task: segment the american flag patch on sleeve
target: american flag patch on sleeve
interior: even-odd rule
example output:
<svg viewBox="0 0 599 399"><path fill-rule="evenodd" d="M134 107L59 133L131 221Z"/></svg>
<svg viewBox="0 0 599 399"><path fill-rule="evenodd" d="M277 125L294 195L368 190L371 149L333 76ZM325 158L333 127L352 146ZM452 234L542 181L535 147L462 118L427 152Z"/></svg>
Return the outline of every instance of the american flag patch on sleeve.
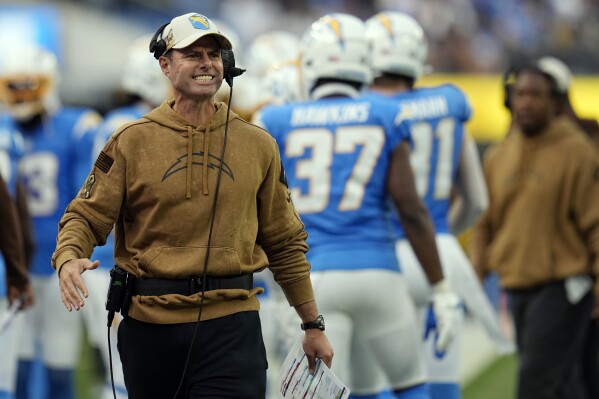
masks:
<svg viewBox="0 0 599 399"><path fill-rule="evenodd" d="M111 168L113 164L114 160L108 155L105 152L101 151L95 163L95 167L96 167L103 172L107 174Z"/></svg>

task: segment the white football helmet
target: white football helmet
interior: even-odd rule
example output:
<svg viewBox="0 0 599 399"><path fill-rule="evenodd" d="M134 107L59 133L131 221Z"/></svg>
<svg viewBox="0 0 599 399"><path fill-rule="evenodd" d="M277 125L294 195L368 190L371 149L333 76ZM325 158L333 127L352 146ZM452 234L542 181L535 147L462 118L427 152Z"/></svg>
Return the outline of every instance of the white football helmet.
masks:
<svg viewBox="0 0 599 399"><path fill-rule="evenodd" d="M297 60L293 60L272 66L266 73L266 75L262 80L263 89L261 91L263 96L262 105L270 104L273 105L279 105L286 104L298 101L302 99L299 72L299 64Z"/></svg>
<svg viewBox="0 0 599 399"><path fill-rule="evenodd" d="M52 113L56 111L60 105L57 86L59 77L57 60L55 55L49 51L33 44L20 44L5 50L0 60L0 100L4 102L10 113L17 120L27 120L43 112Z"/></svg>
<svg viewBox="0 0 599 399"><path fill-rule="evenodd" d="M367 35L371 48L372 67L374 76L378 77L385 73L406 76L415 80L421 77L425 68L425 63L428 53L428 44L421 25L411 16L398 12L391 12L387 11L375 15L366 21L366 27Z"/></svg>
<svg viewBox="0 0 599 399"><path fill-rule="evenodd" d="M253 40L248 49L242 56L241 66L247 70L247 74L237 82L231 105L232 109L243 118L247 120L251 120L253 114L265 104L268 100L268 96L263 86L265 77L272 66L292 60L296 59L299 43L299 39L292 34L284 31L270 31L260 35Z"/></svg>
<svg viewBox="0 0 599 399"><path fill-rule="evenodd" d="M137 39L131 46L128 51L121 80L121 85L124 90L130 93L137 95L149 103L153 106L158 106L171 95L172 90L170 82L163 73L157 61L152 54L148 52L148 48L152 35L146 35Z"/></svg>
<svg viewBox="0 0 599 399"><path fill-rule="evenodd" d="M368 85L371 81L371 74L369 50L364 23L358 18L349 14L333 13L324 16L312 24L310 28L305 32L300 45L300 70L302 85L305 97L309 98L312 91L318 79L336 79Z"/></svg>
<svg viewBox="0 0 599 399"><path fill-rule="evenodd" d="M299 49L299 39L291 33L283 31L269 31L258 36L253 40L244 56L243 65L247 70L249 74L262 77L274 64L281 63L296 59Z"/></svg>

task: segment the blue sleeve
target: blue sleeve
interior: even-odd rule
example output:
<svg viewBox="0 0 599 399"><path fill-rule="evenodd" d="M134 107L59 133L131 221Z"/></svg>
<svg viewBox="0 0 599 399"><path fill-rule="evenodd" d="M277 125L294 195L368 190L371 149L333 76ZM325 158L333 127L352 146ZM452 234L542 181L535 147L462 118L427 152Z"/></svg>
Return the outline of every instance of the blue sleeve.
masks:
<svg viewBox="0 0 599 399"><path fill-rule="evenodd" d="M467 122L472 116L472 108L468 99L464 93L460 93L462 94L463 102L463 117L462 122Z"/></svg>
<svg viewBox="0 0 599 399"><path fill-rule="evenodd" d="M76 115L71 132L71 138L75 144L72 148L74 148L72 171L73 182L72 187L74 197L78 195L79 191L84 184L91 169L90 160L93 143L93 139L101 122L101 118L98 113L90 109L84 109L75 111Z"/></svg>
<svg viewBox="0 0 599 399"><path fill-rule="evenodd" d="M85 182L93 164L92 155L94 138L96 133L94 130L89 130L83 135L79 141L78 148L75 171L75 177L78 187L81 187Z"/></svg>
<svg viewBox="0 0 599 399"><path fill-rule="evenodd" d="M392 141L393 149L404 141L408 142L411 149L413 146L413 141L410 128L411 124L411 118L402 118L401 115L402 110L394 101L388 111L384 111L390 115L396 115L392 120L392 125L395 132L394 137L394 141Z"/></svg>
<svg viewBox="0 0 599 399"><path fill-rule="evenodd" d="M467 122L472 116L472 109L468 99L463 91L457 87L453 85L447 85L447 96L449 103L456 107L454 113L459 120L463 122Z"/></svg>
<svg viewBox="0 0 599 399"><path fill-rule="evenodd" d="M409 143L410 149L412 149L414 144L410 130L410 124L406 121L404 121L397 126L396 131L397 129L397 133L395 136L398 138L395 146L397 146L403 142L403 141L407 141Z"/></svg>

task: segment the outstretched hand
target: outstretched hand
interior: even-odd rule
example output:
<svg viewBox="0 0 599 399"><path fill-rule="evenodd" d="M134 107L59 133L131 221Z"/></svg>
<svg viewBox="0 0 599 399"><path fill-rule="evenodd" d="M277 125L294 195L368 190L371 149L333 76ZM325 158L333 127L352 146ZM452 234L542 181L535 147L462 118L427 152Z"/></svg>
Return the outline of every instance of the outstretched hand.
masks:
<svg viewBox="0 0 599 399"><path fill-rule="evenodd" d="M84 304L83 297L87 298L89 294L81 276L81 274L87 270L91 270L95 269L99 266L100 262L97 260L93 262L88 259L73 259L64 263L60 269L59 274L59 282L62 301L68 311L72 311L73 307L78 311Z"/></svg>

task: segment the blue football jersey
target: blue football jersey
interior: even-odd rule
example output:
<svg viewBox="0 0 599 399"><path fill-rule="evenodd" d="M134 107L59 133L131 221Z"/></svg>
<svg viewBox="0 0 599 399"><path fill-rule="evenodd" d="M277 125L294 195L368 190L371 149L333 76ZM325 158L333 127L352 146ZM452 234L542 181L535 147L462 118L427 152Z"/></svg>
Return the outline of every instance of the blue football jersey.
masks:
<svg viewBox="0 0 599 399"><path fill-rule="evenodd" d="M23 142L21 134L12 123L12 120L6 115L0 114L0 175L7 186L10 193L14 199L16 192L16 186L18 178L18 162L23 153ZM7 293L6 280L6 266L4 258L4 254L0 253L0 298L5 297Z"/></svg>
<svg viewBox="0 0 599 399"><path fill-rule="evenodd" d="M124 124L137 120L149 112L152 108L139 104L135 104L115 109L105 115L104 120L97 130L88 132L83 139L83 146L87 154L89 154L88 162L83 164L83 166L80 170L82 174L81 179L85 180L91 170L96 159L113 133ZM105 246L99 246L95 248L91 259L100 261L100 267L105 268L112 268L114 264L114 233L111 232L106 241Z"/></svg>
<svg viewBox="0 0 599 399"><path fill-rule="evenodd" d="M10 192L14 197L16 193L16 186L18 178L18 163L23 155L24 144L22 136L20 132L9 116L5 114L0 114L0 173L7 185Z"/></svg>
<svg viewBox="0 0 599 399"><path fill-rule="evenodd" d="M423 200L428 209L434 225L436 233L450 233L449 220L450 199L457 172L465 132L464 125L471 117L471 108L463 92L453 85L443 85L435 87L415 89L392 97L398 103L399 109L395 122L409 130L413 145L411 149L411 164L418 193ZM406 234L396 216L394 222L396 232L401 239Z"/></svg>
<svg viewBox="0 0 599 399"><path fill-rule="evenodd" d="M394 126L393 116L397 114L397 104L383 99L372 99L331 98L283 106L265 107L258 122L275 138L280 148L286 179L294 200L294 204L306 227L310 249L307 255L313 270L381 268L392 270L399 270L394 248L392 232L388 217L386 176L392 153L403 140L409 140L408 131Z"/></svg>
<svg viewBox="0 0 599 399"><path fill-rule="evenodd" d="M50 264L52 254L55 248L59 222L68 204L77 194L84 182L78 172L83 160L84 153L81 149L81 140L87 131L96 129L101 119L98 113L89 109L76 107L64 107L52 115L45 116L38 124L19 126L24 138L25 152L19 163L19 168L26 190L29 211L32 217L35 240L35 251L32 263L31 273L35 275L48 275L54 272Z"/></svg>

